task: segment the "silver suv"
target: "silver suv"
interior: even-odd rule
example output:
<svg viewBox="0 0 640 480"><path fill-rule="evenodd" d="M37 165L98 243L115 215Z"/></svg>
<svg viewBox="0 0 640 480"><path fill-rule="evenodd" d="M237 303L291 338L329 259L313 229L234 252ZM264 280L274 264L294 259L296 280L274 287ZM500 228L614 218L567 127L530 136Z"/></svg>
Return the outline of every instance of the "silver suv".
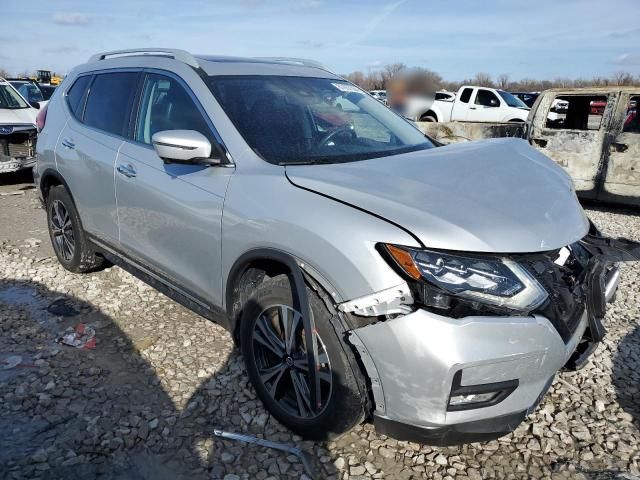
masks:
<svg viewBox="0 0 640 480"><path fill-rule="evenodd" d="M196 312L225 326L241 347L249 377L265 406L279 421L306 438L322 439L339 434L369 417L382 434L434 444L450 444L494 438L514 429L537 405L559 369L580 366L601 338L605 300L613 296L619 275L610 262L634 257L637 244L602 238L578 204L570 179L559 166L518 139L503 139L438 148L416 128L363 91L313 61L193 56L178 50L132 50L98 54L69 74L50 100L37 145L36 183L47 211L51 239L60 263L71 272L88 272L110 262L123 267Z"/></svg>

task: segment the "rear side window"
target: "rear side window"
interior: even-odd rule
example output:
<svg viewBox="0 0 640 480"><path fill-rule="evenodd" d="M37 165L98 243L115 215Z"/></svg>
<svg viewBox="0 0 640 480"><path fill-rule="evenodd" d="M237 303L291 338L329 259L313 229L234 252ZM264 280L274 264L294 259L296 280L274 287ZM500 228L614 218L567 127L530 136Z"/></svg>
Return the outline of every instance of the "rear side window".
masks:
<svg viewBox="0 0 640 480"><path fill-rule="evenodd" d="M77 79L71 87L67 94L67 103L73 114L77 119L81 119L82 107L85 94L87 88L91 77L90 75L86 76L82 76Z"/></svg>
<svg viewBox="0 0 640 480"><path fill-rule="evenodd" d="M120 136L125 136L129 118L131 105L134 97L137 84L138 73L133 72L112 73L98 74L91 86L88 97L84 115L84 123L95 128Z"/></svg>
<svg viewBox="0 0 640 480"><path fill-rule="evenodd" d="M461 94L460 97L460 101L463 103L468 103L471 97L471 96L473 89L471 88L465 88Z"/></svg>

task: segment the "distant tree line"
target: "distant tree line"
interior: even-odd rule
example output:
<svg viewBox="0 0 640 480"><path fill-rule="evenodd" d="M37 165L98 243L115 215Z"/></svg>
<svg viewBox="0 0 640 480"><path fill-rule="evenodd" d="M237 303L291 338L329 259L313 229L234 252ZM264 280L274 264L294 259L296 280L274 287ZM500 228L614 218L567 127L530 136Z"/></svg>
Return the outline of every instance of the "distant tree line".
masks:
<svg viewBox="0 0 640 480"><path fill-rule="evenodd" d="M530 78L524 78L520 80L511 80L509 74L500 74L495 79L489 74L480 72L473 77L458 81L445 80L439 73L420 67L409 67L402 63L393 63L367 73L356 71L343 76L366 90L386 89L388 83L401 75L413 91L427 93L440 90L457 91L461 85L475 85L498 88L510 91L541 91L556 87L570 88L575 87L640 85L640 76L635 76L628 72L617 72L609 77L594 77L590 79L579 78L575 79L561 77L550 80L541 80Z"/></svg>

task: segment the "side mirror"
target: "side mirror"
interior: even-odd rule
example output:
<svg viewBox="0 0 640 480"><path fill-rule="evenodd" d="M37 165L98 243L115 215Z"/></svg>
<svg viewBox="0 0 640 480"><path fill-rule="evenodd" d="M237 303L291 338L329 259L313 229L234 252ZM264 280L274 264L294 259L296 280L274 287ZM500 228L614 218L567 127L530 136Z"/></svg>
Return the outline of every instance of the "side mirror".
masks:
<svg viewBox="0 0 640 480"><path fill-rule="evenodd" d="M193 130L167 130L155 133L152 137L152 143L155 150L159 157L167 163L218 165L222 164L220 158L211 158L212 146L210 141L201 133Z"/></svg>
<svg viewBox="0 0 640 480"><path fill-rule="evenodd" d="M39 110L41 108L39 102L31 101L29 103L31 106L32 107Z"/></svg>

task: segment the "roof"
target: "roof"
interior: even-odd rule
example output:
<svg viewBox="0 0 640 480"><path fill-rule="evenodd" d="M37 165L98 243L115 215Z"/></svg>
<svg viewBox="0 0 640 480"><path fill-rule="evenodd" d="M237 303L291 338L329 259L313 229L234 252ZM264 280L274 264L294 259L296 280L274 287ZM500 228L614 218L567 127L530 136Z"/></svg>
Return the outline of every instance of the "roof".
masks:
<svg viewBox="0 0 640 480"><path fill-rule="evenodd" d="M155 58L171 59L198 70L204 71L207 75L282 75L339 78L328 70L328 68L313 60L283 57L239 57L215 55L194 55L183 50L167 48L145 48L141 49L130 49L99 53L94 55L89 59L88 64L93 64L103 61L110 66L120 63L130 66L134 63L144 66Z"/></svg>
<svg viewBox="0 0 640 480"><path fill-rule="evenodd" d="M600 93L605 94L605 93L621 91L624 92L640 93L640 86L621 86L609 85L611 86L591 87L569 88L563 88L559 87L553 88L546 90L546 92L562 93L567 94L579 94Z"/></svg>

